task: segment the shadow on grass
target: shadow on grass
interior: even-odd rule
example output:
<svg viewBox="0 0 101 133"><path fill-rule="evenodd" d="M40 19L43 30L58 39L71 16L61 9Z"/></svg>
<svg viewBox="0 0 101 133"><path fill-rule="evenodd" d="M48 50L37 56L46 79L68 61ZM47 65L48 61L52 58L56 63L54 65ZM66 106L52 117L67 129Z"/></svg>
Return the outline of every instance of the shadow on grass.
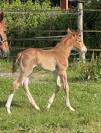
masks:
<svg viewBox="0 0 101 133"><path fill-rule="evenodd" d="M81 82L88 81L83 79L84 78L76 77L69 77L68 75L68 82Z"/></svg>
<svg viewBox="0 0 101 133"><path fill-rule="evenodd" d="M18 107L21 108L23 106L20 104L16 102L18 101L13 101L12 106ZM7 101L0 101L0 108L6 107L5 106ZM23 103L23 102L22 101L22 103Z"/></svg>

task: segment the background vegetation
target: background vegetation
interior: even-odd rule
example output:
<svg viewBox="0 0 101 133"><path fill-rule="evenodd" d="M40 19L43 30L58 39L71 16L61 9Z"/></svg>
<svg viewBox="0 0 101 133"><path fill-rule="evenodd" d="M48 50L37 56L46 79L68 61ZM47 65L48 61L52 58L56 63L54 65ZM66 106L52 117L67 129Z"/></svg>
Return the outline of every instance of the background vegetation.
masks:
<svg viewBox="0 0 101 133"><path fill-rule="evenodd" d="M5 17L7 24L10 42L14 54L14 50L13 47L17 47L16 51L19 51L20 48L33 47L51 47L55 45L58 40L57 38L51 39L35 39L35 37L45 36L62 35L66 34L65 30L69 27L72 29L77 29L77 16L75 15L67 15L67 13L63 14L63 12L61 11L57 12L53 11L56 9L51 7L54 6L59 2L55 1L54 0L52 4L51 1L47 0L44 1L40 0L37 1L27 0L27 2L23 2L19 0L16 0L10 3L4 2L1 1L0 7L5 13ZM101 12L96 12L98 11L92 12L94 11L90 12L84 10L84 30L100 30L101 24ZM101 32L94 33L84 32L84 40L88 48L101 48L100 41L101 43ZM89 9L93 8L94 9L100 9L101 7L101 1L93 0L92 1L88 0L89 1L86 1L84 5L84 9ZM77 7L71 7L70 12L74 12L74 14L77 10ZM28 40L27 39L27 38L32 38ZM59 9L59 7L55 8L58 9ZM48 31L46 30L50 30L50 32ZM41 11L44 10L43 12ZM48 10L50 11L45 11ZM21 13L18 12L20 11ZM12 13L15 12L17 13ZM33 39L34 37L34 41Z"/></svg>
<svg viewBox="0 0 101 133"><path fill-rule="evenodd" d="M45 39L46 40L40 39L32 39L35 37L45 36L62 35L64 34L67 27L74 27L73 30L76 26L76 22L75 24L76 18L77 17L71 15L67 16L66 14L62 14L62 11L55 13L53 10L51 13L51 7L50 7L49 3L47 3L43 2L41 5L38 3L34 3L34 4L30 1L29 1L25 4L21 4L20 0L15 2L9 5L9 4L2 3L2 8L5 12L5 18L7 23L9 35L9 39L11 40L11 46L14 52L15 47L19 48L18 49L22 48L31 47L51 47L55 45L57 40ZM47 32L47 30L65 30L61 32ZM33 38L29 40L26 39L29 38ZM17 12L13 14L14 11L16 11ZM46 10L50 10L50 11L44 11ZM7 12L6 14L6 11L9 11L9 13ZM19 39L17 42L16 39ZM43 12L40 10L44 10ZM21 11L21 13L18 12ZM68 25L67 23L68 21ZM14 46L14 50L13 48ZM25 13L26 12L28 13ZM72 21L73 20L75 21Z"/></svg>

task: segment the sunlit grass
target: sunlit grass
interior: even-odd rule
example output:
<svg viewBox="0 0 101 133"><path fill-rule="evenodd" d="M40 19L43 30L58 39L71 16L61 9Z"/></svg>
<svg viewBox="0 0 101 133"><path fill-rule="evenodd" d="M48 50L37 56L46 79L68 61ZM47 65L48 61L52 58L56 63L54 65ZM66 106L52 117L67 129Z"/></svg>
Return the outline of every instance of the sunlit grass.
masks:
<svg viewBox="0 0 101 133"><path fill-rule="evenodd" d="M36 76L32 75L30 83L30 90L35 100L39 106L40 106L41 110L40 112L36 110L30 105L28 100L24 92L23 87L20 87L17 91L12 104L12 114L8 115L5 108L5 103L9 94L10 87L12 82L12 78L0 78L0 132L3 133L7 132L8 133L17 133L21 132L30 133L79 133L100 133L101 129L101 82L100 78L97 82L91 81L89 82L85 81L81 82L79 81L69 82L70 90L70 100L72 105L76 110L75 112L71 112L68 108L65 107L64 100L64 94L63 89L61 89L54 102L52 107L51 108L47 113L46 108L49 96L52 94L54 87L55 87L53 78L51 74L46 74L42 71L43 77L40 70L40 75L37 79L37 73Z"/></svg>
<svg viewBox="0 0 101 133"><path fill-rule="evenodd" d="M11 72L12 70L12 61L4 60L1 59L0 62L0 72Z"/></svg>

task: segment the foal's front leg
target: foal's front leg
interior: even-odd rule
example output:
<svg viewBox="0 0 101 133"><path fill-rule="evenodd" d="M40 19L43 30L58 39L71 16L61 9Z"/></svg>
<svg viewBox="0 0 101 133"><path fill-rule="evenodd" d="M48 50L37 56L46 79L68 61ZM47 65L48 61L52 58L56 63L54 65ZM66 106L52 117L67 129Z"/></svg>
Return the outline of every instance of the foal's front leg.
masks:
<svg viewBox="0 0 101 133"><path fill-rule="evenodd" d="M57 93L58 93L60 88L61 88L61 85L60 76L57 76L56 81L56 87L52 95L49 99L47 109L49 110L55 98Z"/></svg>
<svg viewBox="0 0 101 133"><path fill-rule="evenodd" d="M61 74L61 79L63 83L63 86L65 94L65 101L67 108L68 106L71 111L75 111L75 109L71 106L69 98L69 86L67 80L67 76L66 71L62 71Z"/></svg>

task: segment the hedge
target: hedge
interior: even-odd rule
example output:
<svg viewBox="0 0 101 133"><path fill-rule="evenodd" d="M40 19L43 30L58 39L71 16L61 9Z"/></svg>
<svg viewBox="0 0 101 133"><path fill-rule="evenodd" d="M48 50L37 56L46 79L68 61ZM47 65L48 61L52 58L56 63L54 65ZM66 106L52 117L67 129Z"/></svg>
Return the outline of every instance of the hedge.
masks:
<svg viewBox="0 0 101 133"><path fill-rule="evenodd" d="M22 47L51 47L55 45L57 41L57 40L48 39L42 40L27 40L27 38L31 38L38 37L43 36L41 37L47 36L62 35L67 34L64 32L46 32L46 30L64 30L64 31L69 27L72 29L77 29L77 23L76 25L77 19L76 21L77 17L75 15L71 15L63 14L60 10L57 14L54 10L52 11L50 4L45 2L41 3L41 5L38 3L34 3L34 4L29 0L27 3L23 4L18 0L18 1L12 3L12 4L2 3L1 6L3 10L5 13L5 18L8 30L9 35L8 33L9 38L11 41L11 47L18 47L19 50L21 46ZM24 38L26 39L22 41L19 39L24 39ZM21 41L16 41L16 39L18 39ZM28 13L23 13L23 12L27 12ZM51 14L50 12L51 10ZM42 11L43 10L45 11ZM15 12L17 13L14 13Z"/></svg>

